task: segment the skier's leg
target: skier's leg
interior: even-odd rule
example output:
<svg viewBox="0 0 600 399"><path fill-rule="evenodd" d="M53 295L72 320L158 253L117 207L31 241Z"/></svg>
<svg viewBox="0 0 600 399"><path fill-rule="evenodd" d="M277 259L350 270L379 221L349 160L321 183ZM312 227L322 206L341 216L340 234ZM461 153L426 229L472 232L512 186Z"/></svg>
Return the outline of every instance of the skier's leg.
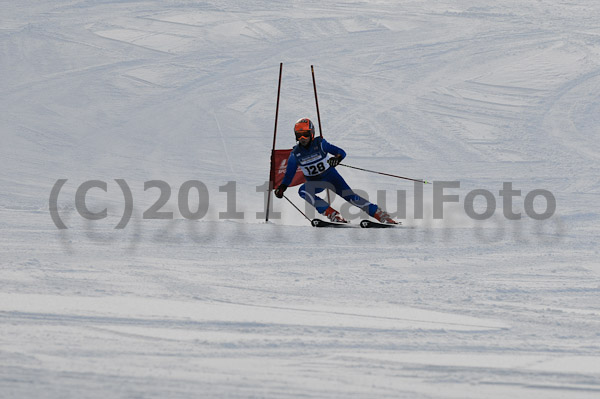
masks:
<svg viewBox="0 0 600 399"><path fill-rule="evenodd" d="M330 207L330 204L315 194L323 191L325 188L334 190L334 187L330 183L322 181L309 181L301 186L298 191L299 195L309 203L314 206L319 213L325 216L332 221L344 223L347 222L338 211Z"/></svg>
<svg viewBox="0 0 600 399"><path fill-rule="evenodd" d="M316 194L321 192L325 189L322 187L318 187L312 182L306 182L300 186L298 192L299 196L310 204L322 215L329 206L328 203L318 196Z"/></svg>
<svg viewBox="0 0 600 399"><path fill-rule="evenodd" d="M374 216L378 209L377 205L371 203L354 192L345 181L341 175L335 171L330 176L328 180L335 188L335 192L339 195L343 197L346 201L359 208L371 216Z"/></svg>
<svg viewBox="0 0 600 399"><path fill-rule="evenodd" d="M361 209L372 217L373 217L382 223L396 224L397 222L392 219L389 214L374 204L361 197L353 191L337 171L329 176L331 176L329 180L334 186L337 193L341 195L345 200Z"/></svg>

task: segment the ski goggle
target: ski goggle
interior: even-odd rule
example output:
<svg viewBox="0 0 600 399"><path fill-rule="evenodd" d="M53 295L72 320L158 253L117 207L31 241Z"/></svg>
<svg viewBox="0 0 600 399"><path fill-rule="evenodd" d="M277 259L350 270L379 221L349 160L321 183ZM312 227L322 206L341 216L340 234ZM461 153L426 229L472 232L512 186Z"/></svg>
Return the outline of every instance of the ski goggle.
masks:
<svg viewBox="0 0 600 399"><path fill-rule="evenodd" d="M310 138L311 136L311 132L309 131L297 131L296 133L295 131L295 136L298 141L301 138Z"/></svg>

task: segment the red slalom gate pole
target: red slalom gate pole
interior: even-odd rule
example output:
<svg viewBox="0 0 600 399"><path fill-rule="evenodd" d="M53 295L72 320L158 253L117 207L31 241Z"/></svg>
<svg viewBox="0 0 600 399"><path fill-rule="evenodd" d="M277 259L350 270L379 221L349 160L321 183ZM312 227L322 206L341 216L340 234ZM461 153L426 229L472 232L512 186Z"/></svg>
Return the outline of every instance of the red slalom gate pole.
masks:
<svg viewBox="0 0 600 399"><path fill-rule="evenodd" d="M311 65L311 72L312 76L313 86L315 97L317 115L319 128L319 132L321 137L323 137L321 123L320 113L319 108L317 91L316 84L314 69L314 65ZM329 189L326 190L327 194L327 199L330 204L331 202Z"/></svg>
<svg viewBox="0 0 600 399"><path fill-rule="evenodd" d="M317 92L315 76L314 70L314 66L312 65L311 64L311 69L313 85L315 97L316 104L317 118L318 118L319 132L321 137L323 136L322 131L320 114L319 109L318 99Z"/></svg>
<svg viewBox="0 0 600 399"><path fill-rule="evenodd" d="M273 170L273 161L276 143L276 139L278 120L278 114L280 98L280 94L282 75L282 71L283 63L280 63L278 86L276 106L276 111L274 127L273 143L272 148L270 163L269 180L268 194L267 198L266 217L265 221L268 222L270 205L271 198L273 189L272 185L274 181Z"/></svg>

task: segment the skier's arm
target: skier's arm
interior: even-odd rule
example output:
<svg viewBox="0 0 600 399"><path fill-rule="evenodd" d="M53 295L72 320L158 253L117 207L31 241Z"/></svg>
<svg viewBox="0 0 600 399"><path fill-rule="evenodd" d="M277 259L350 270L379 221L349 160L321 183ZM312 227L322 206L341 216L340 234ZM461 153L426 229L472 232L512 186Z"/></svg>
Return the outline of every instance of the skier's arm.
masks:
<svg viewBox="0 0 600 399"><path fill-rule="evenodd" d="M322 141L322 147L324 151L331 154L340 159L340 161L344 159L346 156L346 152L342 149L332 144L331 144L324 139Z"/></svg>
<svg viewBox="0 0 600 399"><path fill-rule="evenodd" d="M297 169L297 165L296 158L292 152L288 159L288 161L285 174L281 184L275 189L275 196L278 198L282 198L284 193L295 175Z"/></svg>
<svg viewBox="0 0 600 399"><path fill-rule="evenodd" d="M292 180L296 173L297 169L297 163L295 155L291 153L288 159L286 170L286 172L282 181L281 185L285 185L287 188L292 181Z"/></svg>
<svg viewBox="0 0 600 399"><path fill-rule="evenodd" d="M336 167L345 158L346 154L344 150L334 145L329 143L324 139L322 141L322 146L323 150L335 156L327 160L328 164L332 167Z"/></svg>

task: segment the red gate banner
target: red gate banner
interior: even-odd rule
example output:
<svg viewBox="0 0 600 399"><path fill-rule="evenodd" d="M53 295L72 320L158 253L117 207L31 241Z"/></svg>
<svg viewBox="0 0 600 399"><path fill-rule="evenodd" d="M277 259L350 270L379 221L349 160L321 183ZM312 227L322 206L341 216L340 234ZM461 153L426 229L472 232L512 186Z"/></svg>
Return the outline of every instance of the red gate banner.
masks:
<svg viewBox="0 0 600 399"><path fill-rule="evenodd" d="M291 153L292 149L286 149L284 150L273 150L271 161L271 180L273 183L273 188L277 188L281 183L284 177L286 171L288 159ZM296 173L293 178L289 186L293 186L301 184L305 182L304 176L300 168L297 168Z"/></svg>

